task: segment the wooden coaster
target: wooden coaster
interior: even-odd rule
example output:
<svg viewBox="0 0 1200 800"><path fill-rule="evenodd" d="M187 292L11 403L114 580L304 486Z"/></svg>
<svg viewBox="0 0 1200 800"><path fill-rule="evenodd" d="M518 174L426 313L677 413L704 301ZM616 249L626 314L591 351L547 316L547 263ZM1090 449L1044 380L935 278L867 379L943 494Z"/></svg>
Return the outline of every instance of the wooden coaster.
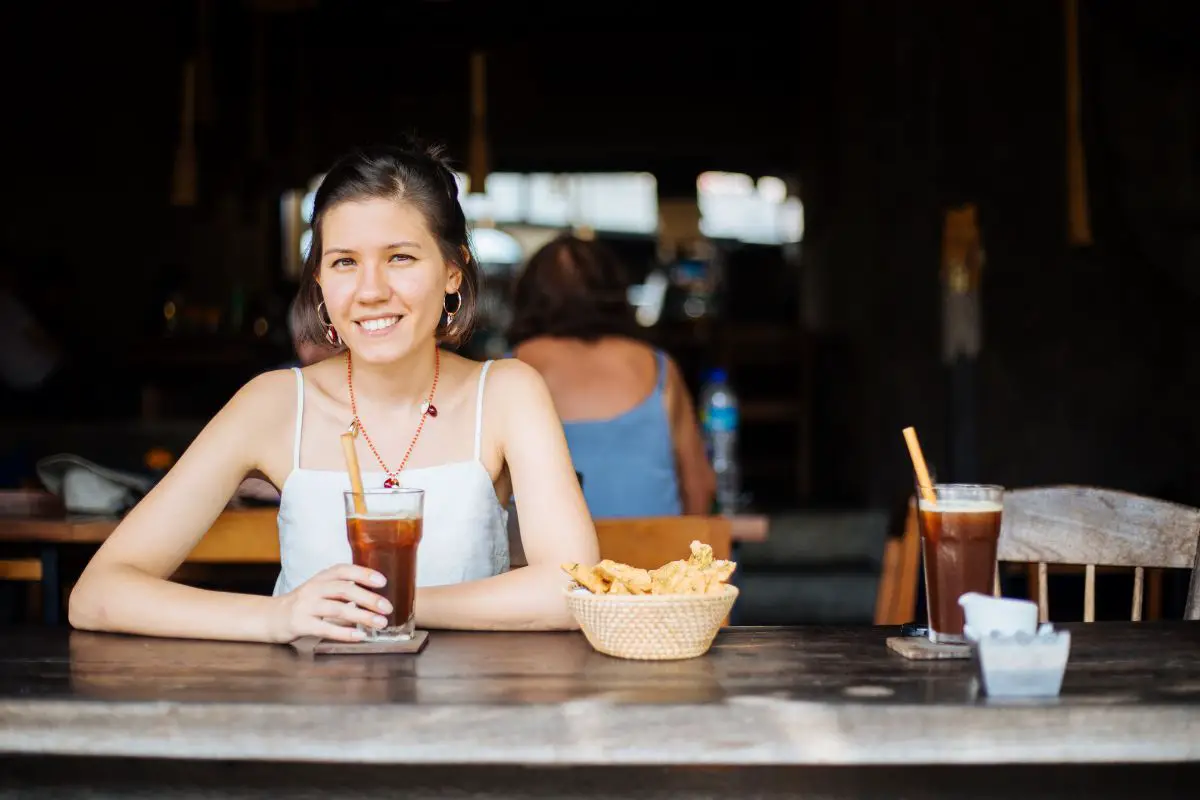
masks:
<svg viewBox="0 0 1200 800"><path fill-rule="evenodd" d="M314 637L303 637L292 642L291 645L298 653L312 657L318 655L416 654L424 648L428 639L428 631L417 630L411 639L403 641L375 642L343 642L324 640Z"/></svg>
<svg viewBox="0 0 1200 800"><path fill-rule="evenodd" d="M966 644L944 644L934 643L923 637L888 637L886 642L889 649L907 659L916 660L965 659L971 657L971 646Z"/></svg>

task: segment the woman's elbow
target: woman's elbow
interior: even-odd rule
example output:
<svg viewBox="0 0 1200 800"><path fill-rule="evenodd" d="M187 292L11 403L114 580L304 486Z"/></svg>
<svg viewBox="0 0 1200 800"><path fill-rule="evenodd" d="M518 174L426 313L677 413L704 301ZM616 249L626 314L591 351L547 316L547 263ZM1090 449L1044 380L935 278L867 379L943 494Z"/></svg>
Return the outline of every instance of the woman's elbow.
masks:
<svg viewBox="0 0 1200 800"><path fill-rule="evenodd" d="M580 625L566 602L565 592L570 584L570 579L563 573L559 564L536 565L535 569L540 573L539 581L541 585L537 591L536 610L531 621L530 629L549 631L579 631Z"/></svg>
<svg viewBox="0 0 1200 800"><path fill-rule="evenodd" d="M113 572L120 569L107 566L97 569L96 564L91 564L85 570L70 592L67 605L67 617L71 626L80 630L99 631L107 631L112 629L109 611L110 605L108 601L120 587L120 575Z"/></svg>
<svg viewBox="0 0 1200 800"><path fill-rule="evenodd" d="M94 580L90 580L84 577L72 589L68 601L68 620L71 626L76 629L94 631L103 630L105 614L103 604L101 600L102 593L96 589Z"/></svg>
<svg viewBox="0 0 1200 800"><path fill-rule="evenodd" d="M576 631L581 628L578 621L568 608L566 608L564 603L564 607L561 612L550 614L547 618L543 620L544 630L551 631Z"/></svg>

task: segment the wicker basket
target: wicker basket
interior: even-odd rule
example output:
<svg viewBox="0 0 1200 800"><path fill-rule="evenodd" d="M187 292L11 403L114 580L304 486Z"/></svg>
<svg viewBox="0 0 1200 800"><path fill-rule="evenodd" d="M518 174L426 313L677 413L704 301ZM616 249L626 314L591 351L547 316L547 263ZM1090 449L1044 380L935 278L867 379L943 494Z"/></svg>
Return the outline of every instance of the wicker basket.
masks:
<svg viewBox="0 0 1200 800"><path fill-rule="evenodd" d="M590 644L599 652L616 657L640 660L673 660L699 657L708 651L723 621L729 613L738 595L738 587L727 585L723 594L636 595L595 595L585 589L567 589L567 603Z"/></svg>

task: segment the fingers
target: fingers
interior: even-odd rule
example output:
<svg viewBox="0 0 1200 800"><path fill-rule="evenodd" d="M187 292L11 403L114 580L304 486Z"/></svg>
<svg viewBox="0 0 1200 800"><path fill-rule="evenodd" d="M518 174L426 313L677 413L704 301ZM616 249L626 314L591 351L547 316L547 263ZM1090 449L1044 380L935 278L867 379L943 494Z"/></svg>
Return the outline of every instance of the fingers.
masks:
<svg viewBox="0 0 1200 800"><path fill-rule="evenodd" d="M386 584L386 579L381 573L364 567L348 564L339 564L325 570L321 575L330 579L348 581L366 586L381 587Z"/></svg>
<svg viewBox="0 0 1200 800"><path fill-rule="evenodd" d="M312 634L324 640L347 642L360 642L365 638L365 634L356 628L343 626L321 620L316 620L312 630Z"/></svg>
<svg viewBox="0 0 1200 800"><path fill-rule="evenodd" d="M357 625L375 629L386 627L387 621L383 615L393 611L386 599L363 587L367 586L380 587L386 583L384 576L373 570L349 564L339 564L324 570L297 590L293 596L291 629L302 635L315 635L325 639L348 642L363 641L364 633L352 626Z"/></svg>
<svg viewBox="0 0 1200 800"><path fill-rule="evenodd" d="M391 604L384 598L349 581L333 581L322 593L324 597L346 600L362 608L387 614L392 611Z"/></svg>
<svg viewBox="0 0 1200 800"><path fill-rule="evenodd" d="M314 615L324 620L338 619L375 628L386 628L387 622L386 618L376 613L360 608L355 605L339 602L335 600L326 599L319 602L314 610Z"/></svg>

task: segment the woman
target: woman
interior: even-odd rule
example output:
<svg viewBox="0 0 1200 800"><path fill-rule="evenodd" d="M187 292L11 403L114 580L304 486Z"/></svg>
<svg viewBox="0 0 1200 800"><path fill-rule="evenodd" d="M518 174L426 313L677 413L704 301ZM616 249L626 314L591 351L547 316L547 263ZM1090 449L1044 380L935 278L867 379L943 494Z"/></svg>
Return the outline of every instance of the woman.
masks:
<svg viewBox="0 0 1200 800"><path fill-rule="evenodd" d="M426 490L424 532L419 552L415 619L420 628L505 629L562 629L576 627L564 602L561 563L598 561L596 539L551 399L538 373L516 360L480 364L439 349L439 341L457 345L468 332L476 309L479 273L469 246L454 175L435 150L409 146L373 149L344 157L329 170L315 198L312 244L298 296L307 310L307 336L345 347L345 353L299 369L272 371L250 380L210 422L163 480L132 510L87 566L70 599L70 621L78 628L178 637L286 642L308 634L349 642L363 637L351 624L382 626L388 605L373 589L383 584L379 573L350 565L341 493L350 487L338 438L354 419L359 433L355 442L367 489L396 483ZM183 586L167 580L219 515L244 476L257 473L281 490L279 520L282 568L273 597L221 593ZM506 523L500 500L519 495L527 567L508 571Z"/></svg>
<svg viewBox="0 0 1200 800"><path fill-rule="evenodd" d="M515 356L541 372L561 418L575 468L582 476L584 493L593 518L709 514L716 480L706 455L689 392L677 366L666 354L644 343L627 295L630 282L619 260L601 243L564 235L542 247L530 260L515 284L513 318L508 337Z"/></svg>

